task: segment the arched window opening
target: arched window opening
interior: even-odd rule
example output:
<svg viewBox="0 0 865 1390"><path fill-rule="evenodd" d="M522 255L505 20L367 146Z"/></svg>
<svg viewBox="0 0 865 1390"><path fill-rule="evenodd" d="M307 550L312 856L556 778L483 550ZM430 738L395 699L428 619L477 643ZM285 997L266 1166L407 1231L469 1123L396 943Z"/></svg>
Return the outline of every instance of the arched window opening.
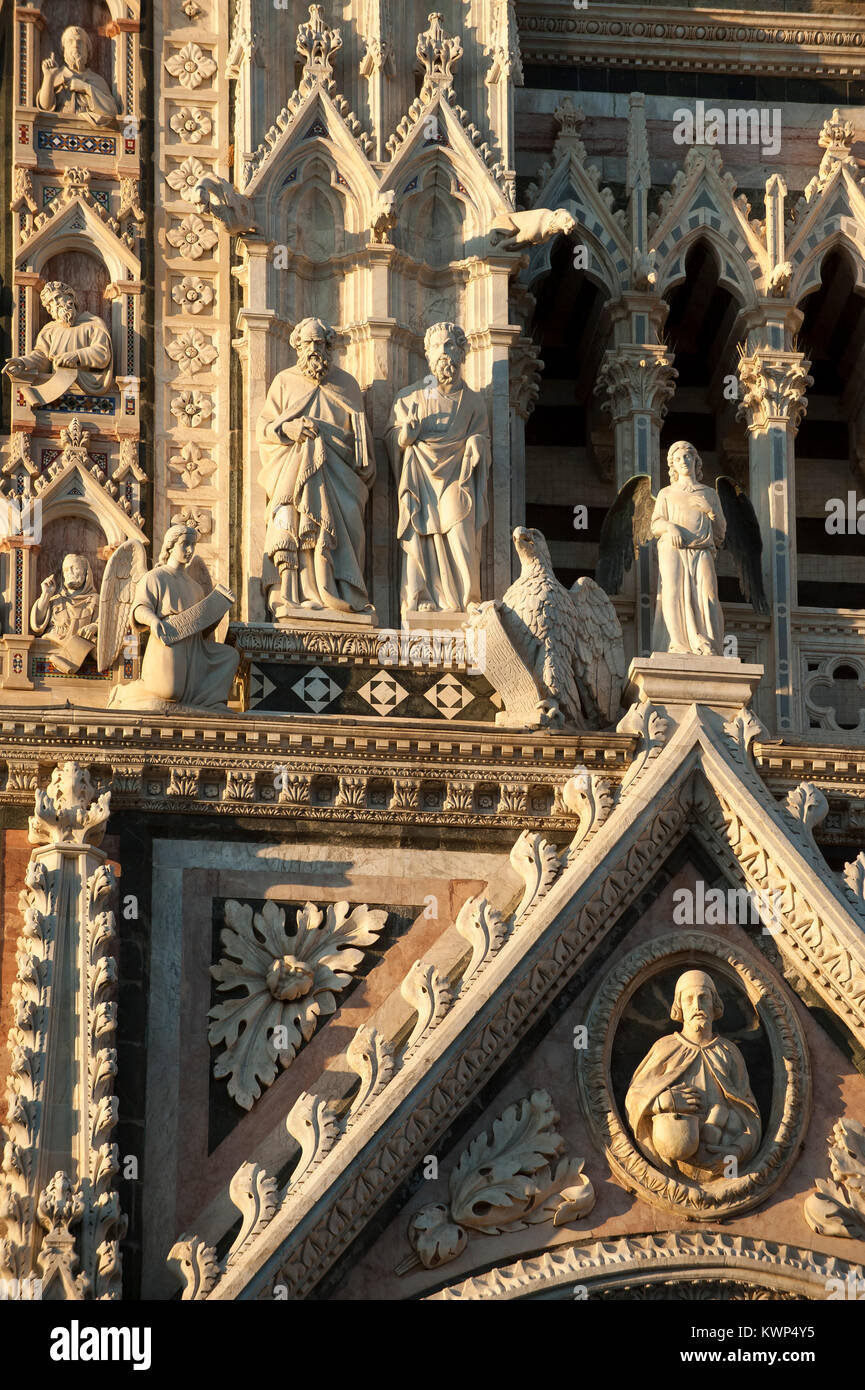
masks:
<svg viewBox="0 0 865 1390"><path fill-rule="evenodd" d="M557 578L568 587L582 575L594 575L601 524L615 496L612 443L608 417L602 416L593 390L605 342L600 320L607 298L605 290L574 265L573 244L563 237L552 253L550 271L535 289L536 303L531 329L544 363L538 400L526 424L526 525L540 529L546 537ZM575 513L575 507L585 507L585 518ZM598 442L604 434L606 449Z"/></svg>
<svg viewBox="0 0 865 1390"><path fill-rule="evenodd" d="M663 335L674 355L674 367L678 373L675 392L660 434L662 481L666 483L666 453L671 444L684 438L694 445L702 458L704 481L712 486L719 475L725 474L748 487L748 438L745 423L737 419L737 350L740 303L719 281L718 261L712 247L702 239L690 249L685 262L685 280L668 293L669 311ZM743 602L731 557L723 550L718 557L719 594L723 602Z"/></svg>
<svg viewBox="0 0 865 1390"><path fill-rule="evenodd" d="M860 411L865 333L865 298L855 291L856 270L847 251L840 248L828 252L821 267L821 285L799 305L805 315L799 334L799 346L809 360L813 385L807 392L807 409L796 438L796 525L798 560L798 604L811 607L865 608L865 554L854 506L852 531L839 523L839 501L848 509L848 494L865 491L862 478L855 470L857 446L865 442L853 426Z"/></svg>

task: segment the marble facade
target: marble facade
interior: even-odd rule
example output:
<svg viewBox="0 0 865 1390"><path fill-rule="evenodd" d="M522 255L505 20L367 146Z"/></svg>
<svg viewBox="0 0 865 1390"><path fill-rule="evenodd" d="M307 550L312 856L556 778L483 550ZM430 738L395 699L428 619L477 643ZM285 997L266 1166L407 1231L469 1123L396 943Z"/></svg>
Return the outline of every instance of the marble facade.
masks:
<svg viewBox="0 0 865 1390"><path fill-rule="evenodd" d="M724 25L672 4L643 32L634 5L603 5L603 22L561 0L469 0L430 14L422 4L162 0L145 16L133 0L5 6L4 160L11 192L0 249L9 343L0 384L0 1006L7 1037L0 1281L33 1281L57 1300L470 1299L678 1296L688 1280L745 1290L742 1297L828 1299L833 1281L865 1278L865 851L865 575L857 498L865 473L863 124L850 87L865 75L853 19L798 12L790 26L739 12ZM781 111L780 152L674 134L699 72L734 96L734 79L757 83L758 56L773 73L754 108Z"/></svg>

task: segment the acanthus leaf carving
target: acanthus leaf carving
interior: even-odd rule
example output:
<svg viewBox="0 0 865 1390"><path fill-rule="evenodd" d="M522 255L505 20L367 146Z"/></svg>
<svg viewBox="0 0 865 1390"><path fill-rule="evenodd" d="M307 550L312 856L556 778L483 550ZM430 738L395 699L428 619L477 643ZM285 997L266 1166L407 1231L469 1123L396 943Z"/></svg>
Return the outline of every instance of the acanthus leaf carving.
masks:
<svg viewBox="0 0 865 1390"><path fill-rule="evenodd" d="M834 1127L829 1148L831 1181L820 1179L815 1183L816 1190L809 1195L804 1204L804 1213L810 1227L819 1235L833 1237L865 1239L865 1129L858 1121L841 1117Z"/></svg>
<svg viewBox="0 0 865 1390"><path fill-rule="evenodd" d="M492 907L486 897L479 895L467 900L460 909L455 923L456 929L472 946L472 954L461 979L461 989L469 982L483 965L497 953L508 934L508 923L498 911Z"/></svg>
<svg viewBox="0 0 865 1390"><path fill-rule="evenodd" d="M35 800L35 812L28 822L30 843L38 845L51 844L99 845L103 837L110 810L110 791L96 791L92 783L89 771L73 760L67 760L53 770L46 790L37 790Z"/></svg>
<svg viewBox="0 0 865 1390"><path fill-rule="evenodd" d="M614 805L614 789L610 781L590 772L584 765L577 766L562 788L562 798L566 809L579 817L579 825L569 847L569 853L576 851L609 817Z"/></svg>
<svg viewBox="0 0 865 1390"><path fill-rule="evenodd" d="M519 923L551 887L561 872L562 863L555 846L538 834L523 831L510 852L510 864L524 880L525 888L522 898L514 914L514 922Z"/></svg>
<svg viewBox="0 0 865 1390"><path fill-rule="evenodd" d="M365 1024L359 1027L347 1048L346 1057L350 1066L360 1077L360 1087L352 1102L347 1124L354 1123L364 1108L369 1105L391 1080L396 1070L395 1056L392 1047L374 1026Z"/></svg>
<svg viewBox="0 0 865 1390"><path fill-rule="evenodd" d="M183 1235L172 1247L167 1258L167 1264L183 1287L182 1301L203 1300L218 1281L220 1271L219 1261L215 1250L196 1235L188 1236Z"/></svg>
<svg viewBox="0 0 865 1390"><path fill-rule="evenodd" d="M566 1144L555 1128L559 1118L546 1091L535 1091L528 1097L508 1107L493 1123L490 1132L478 1135L462 1153L449 1178L448 1204L428 1204L412 1217L407 1234L415 1254L399 1266L397 1273L406 1273L418 1263L429 1269L437 1269L462 1253L471 1235L494 1235L523 1229L527 1226L553 1220L560 1225L588 1214L596 1199L591 1181L582 1173L583 1161L561 1157ZM553 1159L561 1159L553 1169Z"/></svg>

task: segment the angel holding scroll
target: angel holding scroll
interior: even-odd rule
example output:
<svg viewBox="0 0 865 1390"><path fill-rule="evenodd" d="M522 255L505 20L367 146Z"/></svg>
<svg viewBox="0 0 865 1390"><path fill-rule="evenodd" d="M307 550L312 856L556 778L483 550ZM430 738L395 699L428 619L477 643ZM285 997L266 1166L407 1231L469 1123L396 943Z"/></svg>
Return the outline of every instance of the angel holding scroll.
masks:
<svg viewBox="0 0 865 1390"><path fill-rule="evenodd" d="M762 539L753 506L744 491L730 478L719 477L716 490L702 483L702 463L694 446L681 440L670 447L667 457L670 484L653 497L649 474L637 474L624 485L604 521L600 536L597 581L610 594L618 593L637 549L655 538L658 551L659 585L652 641L652 651L700 655L723 655L724 626L715 565L715 554L724 545L732 553L742 594L760 614L768 612L761 571Z"/></svg>
<svg viewBox="0 0 865 1390"><path fill-rule="evenodd" d="M148 710L164 710L184 707L224 711L240 655L236 650L213 640L210 634L235 600L231 592L219 585L208 595L187 573L199 534L194 526L173 523L166 532L157 565L147 571L144 546L138 539L125 542L112 554L106 567L100 597L97 662L100 671L116 663L130 622L150 630L139 679L124 686L116 686L109 703L114 707Z"/></svg>

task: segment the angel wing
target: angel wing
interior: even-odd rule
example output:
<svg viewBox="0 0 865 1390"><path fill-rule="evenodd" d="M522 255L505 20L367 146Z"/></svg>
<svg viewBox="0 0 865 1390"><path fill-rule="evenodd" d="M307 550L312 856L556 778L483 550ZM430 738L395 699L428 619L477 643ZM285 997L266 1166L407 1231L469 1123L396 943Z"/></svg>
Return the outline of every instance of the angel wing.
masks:
<svg viewBox="0 0 865 1390"><path fill-rule="evenodd" d="M764 590L762 576L762 538L757 517L749 498L741 486L730 477L719 476L715 484L721 503L726 523L725 545L733 557L740 588L746 602L750 602L757 613L768 614L769 606Z"/></svg>
<svg viewBox="0 0 865 1390"><path fill-rule="evenodd" d="M617 716L625 683L627 669L621 628L613 605L605 590L588 576L577 579L570 592L577 618L578 638L574 650L574 664L580 690L581 699L587 714L598 719L602 727L613 722Z"/></svg>
<svg viewBox="0 0 865 1390"><path fill-rule="evenodd" d="M130 539L119 546L111 555L106 566L100 591L97 642L97 666L100 671L106 670L117 660L129 625L135 589L139 580L148 571L145 547L138 539Z"/></svg>
<svg viewBox="0 0 865 1390"><path fill-rule="evenodd" d="M599 554L596 576L597 582L607 594L617 594L621 589L625 572L631 568L637 548L651 540L651 520L656 499L652 492L650 474L639 473L631 477L624 485L604 518L599 539Z"/></svg>

